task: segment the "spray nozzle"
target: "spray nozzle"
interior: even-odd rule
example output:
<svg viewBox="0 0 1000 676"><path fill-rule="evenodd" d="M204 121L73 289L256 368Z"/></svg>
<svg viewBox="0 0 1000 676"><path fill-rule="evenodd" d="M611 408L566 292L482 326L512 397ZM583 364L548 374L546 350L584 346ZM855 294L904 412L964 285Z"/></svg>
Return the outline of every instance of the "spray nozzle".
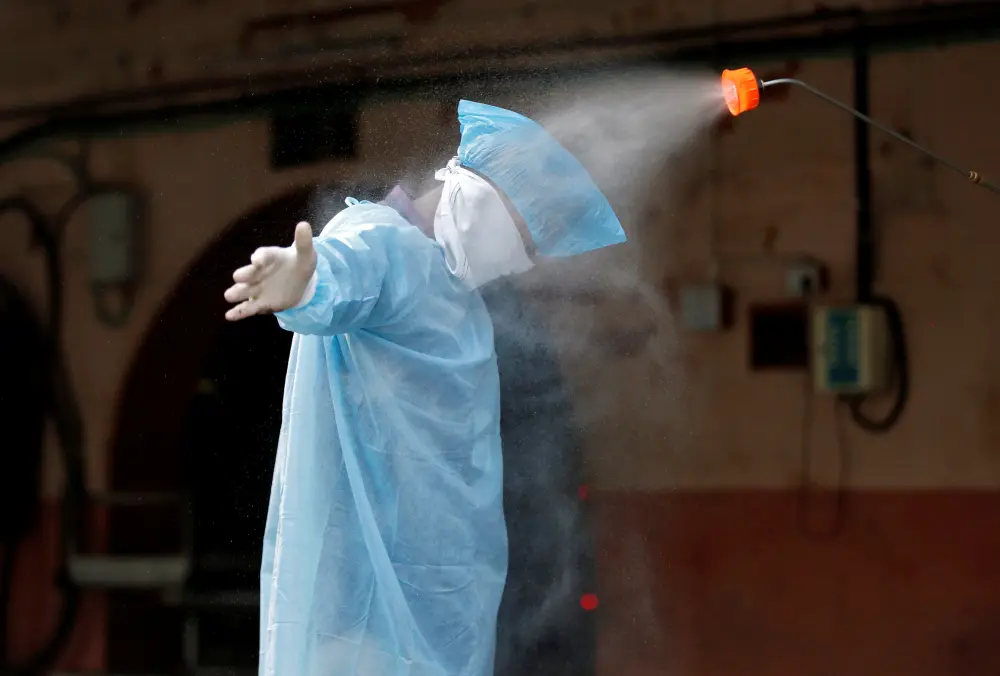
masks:
<svg viewBox="0 0 1000 676"><path fill-rule="evenodd" d="M856 118L878 129L954 171L963 175L974 184L984 187L995 193L1000 194L1000 187L984 179L979 172L963 168L943 158L904 135L872 119L859 111L797 79L781 78L764 81L758 78L751 69L745 67L733 70L723 70L721 76L721 90L723 98L730 113L735 117L759 106L761 93L766 88L777 85L794 85L807 91L824 101L850 114Z"/></svg>
<svg viewBox="0 0 1000 676"><path fill-rule="evenodd" d="M751 69L745 67L734 70L723 70L721 77L722 94L729 111L734 117L757 107L760 101L760 92L763 86Z"/></svg>

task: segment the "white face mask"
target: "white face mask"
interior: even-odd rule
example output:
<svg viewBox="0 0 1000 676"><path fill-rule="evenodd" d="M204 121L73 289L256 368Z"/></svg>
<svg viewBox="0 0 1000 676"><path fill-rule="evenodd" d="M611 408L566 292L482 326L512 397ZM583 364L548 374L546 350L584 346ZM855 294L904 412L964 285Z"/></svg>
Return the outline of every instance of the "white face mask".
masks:
<svg viewBox="0 0 1000 676"><path fill-rule="evenodd" d="M501 197L488 181L461 167L456 157L435 174L435 178L445 184L434 217L434 238L445 250L447 263L453 274L470 288L477 288L503 276L524 273L533 267L519 232Z"/></svg>

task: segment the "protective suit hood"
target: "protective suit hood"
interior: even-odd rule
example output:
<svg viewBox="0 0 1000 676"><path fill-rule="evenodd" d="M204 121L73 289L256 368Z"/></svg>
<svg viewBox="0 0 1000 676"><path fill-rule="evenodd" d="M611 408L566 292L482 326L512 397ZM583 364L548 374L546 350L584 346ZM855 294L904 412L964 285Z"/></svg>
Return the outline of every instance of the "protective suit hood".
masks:
<svg viewBox="0 0 1000 676"><path fill-rule="evenodd" d="M525 249L524 243L512 217L498 193L486 180L462 167L456 157L444 168L437 172L435 178L445 184L437 207L434 220L434 238L445 250L447 266L455 276L472 290L504 276L523 273L531 269L533 264Z"/></svg>
<svg viewBox="0 0 1000 676"><path fill-rule="evenodd" d="M538 253L543 256L560 257L574 256L626 241L626 236L619 220L608 201L580 162L539 124L518 113L485 104L462 100L457 109L462 134L457 156L462 165L486 177L506 195L526 224Z"/></svg>

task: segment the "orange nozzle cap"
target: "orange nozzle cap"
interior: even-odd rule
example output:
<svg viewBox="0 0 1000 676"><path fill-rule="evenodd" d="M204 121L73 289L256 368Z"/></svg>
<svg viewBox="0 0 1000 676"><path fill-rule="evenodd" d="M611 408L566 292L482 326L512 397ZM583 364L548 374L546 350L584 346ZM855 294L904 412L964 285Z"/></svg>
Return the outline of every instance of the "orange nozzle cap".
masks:
<svg viewBox="0 0 1000 676"><path fill-rule="evenodd" d="M760 92L757 78L749 68L741 68L734 70L723 70L721 77L721 82L723 97L728 109L733 116L737 116L758 106L760 99Z"/></svg>

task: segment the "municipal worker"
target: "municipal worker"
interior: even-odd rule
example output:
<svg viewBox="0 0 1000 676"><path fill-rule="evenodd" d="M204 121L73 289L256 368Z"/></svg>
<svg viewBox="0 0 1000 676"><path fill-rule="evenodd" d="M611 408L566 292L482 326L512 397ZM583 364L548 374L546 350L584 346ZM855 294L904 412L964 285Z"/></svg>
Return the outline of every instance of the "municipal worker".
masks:
<svg viewBox="0 0 1000 676"><path fill-rule="evenodd" d="M308 223L297 225L292 246L260 248L233 276L235 283L224 295L234 306L226 315L230 321L273 312L282 327L294 333L286 378L282 421L261 565L260 675L272 676L492 676L498 610L507 572L507 539L504 519L498 370L492 322L478 290L487 283L531 269L534 256L567 257L626 241L625 235L610 205L578 161L540 126L523 115L463 100L457 109L462 134L457 157L435 175L443 186L410 203L396 191L382 205L353 200L314 238Z"/></svg>

